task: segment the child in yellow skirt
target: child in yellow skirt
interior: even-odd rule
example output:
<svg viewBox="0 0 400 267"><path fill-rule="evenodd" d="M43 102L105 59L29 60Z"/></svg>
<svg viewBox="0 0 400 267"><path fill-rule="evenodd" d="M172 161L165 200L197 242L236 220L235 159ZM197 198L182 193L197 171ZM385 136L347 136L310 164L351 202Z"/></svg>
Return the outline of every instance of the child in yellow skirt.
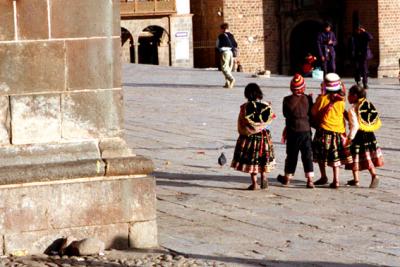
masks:
<svg viewBox="0 0 400 267"><path fill-rule="evenodd" d="M319 164L321 174L321 178L314 183L316 185L323 185L328 183L328 179L325 168L327 165L333 168L333 181L330 185L331 188L339 188L340 183L339 178L339 167L352 162L352 160L349 149L345 145L346 140L345 117L345 88L338 75L334 73L330 73L326 75L324 80L322 94L318 96L315 103L312 108L311 112L316 128L316 132L313 141L313 160Z"/></svg>

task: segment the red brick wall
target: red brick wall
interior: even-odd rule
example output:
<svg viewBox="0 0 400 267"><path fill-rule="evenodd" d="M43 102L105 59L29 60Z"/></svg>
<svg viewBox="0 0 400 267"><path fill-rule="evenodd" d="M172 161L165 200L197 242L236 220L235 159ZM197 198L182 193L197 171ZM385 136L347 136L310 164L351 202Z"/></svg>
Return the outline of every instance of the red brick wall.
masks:
<svg viewBox="0 0 400 267"><path fill-rule="evenodd" d="M245 71L254 71L258 69L264 69L265 67L264 27L264 12L262 0L250 0L246 1L238 0L224 0L224 20L230 24L230 31L235 35L240 51L239 59Z"/></svg>
<svg viewBox="0 0 400 267"><path fill-rule="evenodd" d="M271 0L264 0L264 27L265 49L265 65L266 69L271 70L272 73L277 73L279 68L280 60L280 48L281 44L280 43L279 20L277 16L278 14L278 10L277 1Z"/></svg>
<svg viewBox="0 0 400 267"><path fill-rule="evenodd" d="M378 77L387 76L397 76L399 71L400 47L400 36L399 32L400 26L400 0L378 0L378 8L379 30L379 57L380 59L378 71Z"/></svg>

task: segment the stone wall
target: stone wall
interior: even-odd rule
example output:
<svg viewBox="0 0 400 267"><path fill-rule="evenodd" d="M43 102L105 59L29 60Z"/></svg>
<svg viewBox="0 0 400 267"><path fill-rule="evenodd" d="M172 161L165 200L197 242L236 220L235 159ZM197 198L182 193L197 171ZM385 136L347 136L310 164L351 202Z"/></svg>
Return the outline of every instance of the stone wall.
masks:
<svg viewBox="0 0 400 267"><path fill-rule="evenodd" d="M400 47L400 37L399 32L400 16L399 12L400 8L400 2L396 0L378 0L378 8L379 42L379 58L380 60L378 70L378 77L388 76L391 77L397 77L399 73Z"/></svg>
<svg viewBox="0 0 400 267"><path fill-rule="evenodd" d="M16 1L0 0L2 12L8 15L2 17L0 44L0 93L3 97L3 103L9 98L8 110L4 109L0 117L3 128L10 129L9 144L28 144L48 142L58 142L78 138L91 138L120 137L122 133L122 94L119 64L120 29L118 12L112 11L111 2L91 0L93 6L79 0L68 1L56 0L48 0ZM84 14L78 22L70 14ZM97 20L98 16L107 17L110 21ZM9 111L11 120L7 120ZM32 17L32 13L38 14Z"/></svg>
<svg viewBox="0 0 400 267"><path fill-rule="evenodd" d="M191 0L191 9L194 16L193 20L194 36L194 47L195 67L216 67L218 64L218 55L215 54L215 46L216 40L220 32L219 26L224 22L230 23L230 31L234 34L238 43L240 54L238 59L246 72L253 72L257 70L263 70L266 68L276 72L278 68L279 48L279 33L277 15L277 6L276 1L270 0L266 1L258 0L252 0L244 2L239 0L218 0L214 1L202 0Z"/></svg>
<svg viewBox="0 0 400 267"><path fill-rule="evenodd" d="M193 36L192 15L174 15L170 17L171 41L171 65L178 67L193 67Z"/></svg>
<svg viewBox="0 0 400 267"><path fill-rule="evenodd" d="M258 69L262 71L265 67L265 45L264 16L264 10L263 1L257 0L246 1L244 5L242 0L230 0L228 1L224 1L224 20L229 23L231 32L233 33L238 43L240 51L239 59L245 72L252 72Z"/></svg>
<svg viewBox="0 0 400 267"><path fill-rule="evenodd" d="M70 234L78 238L95 237L102 239L108 247L124 248L131 246L146 248L157 246L157 231L155 219L155 180L148 175L154 169L151 160L133 154L122 138L123 130L123 93L121 85L119 0L38 0L20 1L0 0L0 210L0 254L19 253L43 253L53 240Z"/></svg>

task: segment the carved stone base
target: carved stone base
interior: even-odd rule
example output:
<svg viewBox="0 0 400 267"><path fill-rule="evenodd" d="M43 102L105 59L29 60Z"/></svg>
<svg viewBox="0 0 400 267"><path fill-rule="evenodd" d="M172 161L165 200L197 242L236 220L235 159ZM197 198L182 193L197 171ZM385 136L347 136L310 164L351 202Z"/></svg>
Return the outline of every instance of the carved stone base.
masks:
<svg viewBox="0 0 400 267"><path fill-rule="evenodd" d="M157 246L157 238L155 194L155 178L144 175L132 175L128 176L118 176L82 178L35 182L19 184L1 185L0 189L1 217L0 222L1 248L0 253L4 254L17 253L30 254L43 253L56 239L67 236L72 236L78 239L89 237L95 237L105 242L107 248L114 248L121 249L129 247L147 248Z"/></svg>

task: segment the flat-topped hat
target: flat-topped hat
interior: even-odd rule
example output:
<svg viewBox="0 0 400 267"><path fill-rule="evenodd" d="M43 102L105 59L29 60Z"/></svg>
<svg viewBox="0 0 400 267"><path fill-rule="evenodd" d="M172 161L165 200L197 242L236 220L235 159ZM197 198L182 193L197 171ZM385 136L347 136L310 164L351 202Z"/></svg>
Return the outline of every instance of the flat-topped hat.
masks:
<svg viewBox="0 0 400 267"><path fill-rule="evenodd" d="M339 91L342 90L343 85L338 74L334 73L327 73L324 79L324 84L323 82L326 91L333 92Z"/></svg>

